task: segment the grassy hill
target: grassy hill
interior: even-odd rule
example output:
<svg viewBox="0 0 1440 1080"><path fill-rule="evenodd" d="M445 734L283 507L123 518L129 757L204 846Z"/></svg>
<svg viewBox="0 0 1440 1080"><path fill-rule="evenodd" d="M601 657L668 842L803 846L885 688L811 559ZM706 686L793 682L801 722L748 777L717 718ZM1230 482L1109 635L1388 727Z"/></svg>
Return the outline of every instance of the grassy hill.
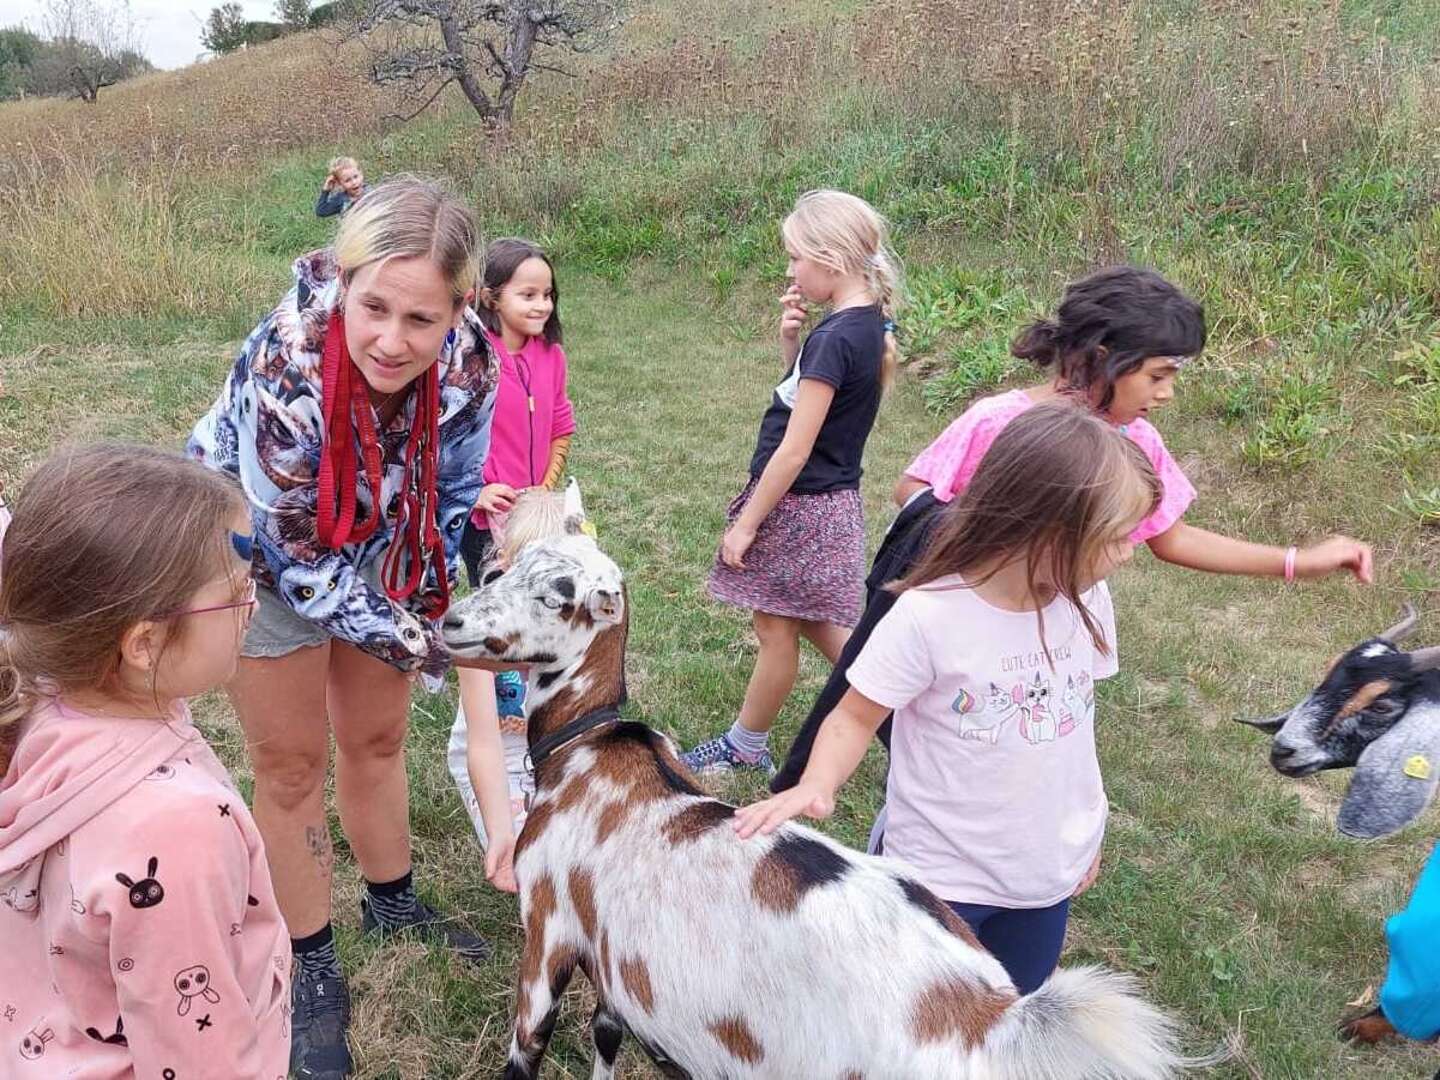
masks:
<svg viewBox="0 0 1440 1080"><path fill-rule="evenodd" d="M866 495L872 531L884 528L886 491L910 456L974 395L1023 380L1004 349L1014 331L1083 269L1120 258L1155 265L1206 302L1213 342L1158 425L1201 493L1189 520L1250 539L1290 543L1342 529L1375 542L1382 577L1372 590L1340 582L1300 588L1198 576L1141 557L1116 579L1124 673L1104 688L1100 738L1113 821L1100 885L1077 905L1068 960L1096 959L1140 974L1151 994L1183 1017L1195 1048L1238 1040L1222 1078L1416 1077L1437 1067L1433 1048L1346 1049L1330 1033L1336 1014L1384 974L1383 917L1398 905L1434 835L1434 819L1384 843L1359 846L1332 834L1341 777L1290 783L1269 771L1261 744L1227 720L1296 700L1335 652L1384 626L1406 596L1433 610L1440 562L1440 15L1426 0L902 0L694 5L649 0L610 49L527 88L510 138L489 144L456 102L404 128L320 35L301 35L199 67L143 77L106 93L97 106L38 101L0 107L0 476L12 484L60 438L118 435L174 445L215 394L235 344L284 288L289 258L329 237L310 209L328 156L352 151L372 177L406 169L442 174L472 197L490 234L524 232L559 256L581 431L573 459L606 544L632 577L635 713L691 741L734 716L754 653L742 619L705 601L701 582L775 372L772 308L783 270L775 226L797 191L825 183L862 193L893 219L913 297L900 322L910 369L871 440ZM358 997L358 1048L366 1078L491 1076L503 1053L517 934L512 902L492 892L442 762L452 700L417 700L411 756L419 876L500 942L497 958L477 975L417 949L377 950L357 938L356 883L347 860L337 914ZM877 799L872 760L826 829L860 843ZM588 1075L578 1001L560 1034L558 1075ZM244 750L223 702L203 712L228 761L244 776ZM783 746L822 674L813 661L776 737ZM628 1051L626 1076L650 1075Z"/></svg>

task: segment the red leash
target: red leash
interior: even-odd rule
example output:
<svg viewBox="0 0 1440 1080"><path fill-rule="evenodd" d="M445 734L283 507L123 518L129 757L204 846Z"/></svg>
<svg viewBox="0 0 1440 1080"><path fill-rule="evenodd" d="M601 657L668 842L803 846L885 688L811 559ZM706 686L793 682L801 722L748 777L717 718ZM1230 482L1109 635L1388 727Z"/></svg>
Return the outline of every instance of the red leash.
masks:
<svg viewBox="0 0 1440 1080"><path fill-rule="evenodd" d="M337 311L330 316L322 356L322 408L325 427L320 464L316 532L321 543L333 550L372 537L383 518L381 450L366 382L350 357L345 341L343 316ZM420 592L427 565L434 570L437 587L423 592L422 609L429 618L437 618L448 609L449 591L443 543L438 526L439 371L436 363L417 379L415 417L407 441L404 465L404 486L392 539L382 564L381 581L389 598L403 601ZM372 505L368 516L357 525L357 430Z"/></svg>

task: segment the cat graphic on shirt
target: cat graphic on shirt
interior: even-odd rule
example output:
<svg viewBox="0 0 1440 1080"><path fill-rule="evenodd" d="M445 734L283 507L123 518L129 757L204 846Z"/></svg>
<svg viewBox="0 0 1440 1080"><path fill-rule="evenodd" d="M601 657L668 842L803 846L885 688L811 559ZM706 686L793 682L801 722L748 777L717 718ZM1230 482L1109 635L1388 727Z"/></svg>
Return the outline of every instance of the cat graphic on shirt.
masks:
<svg viewBox="0 0 1440 1080"><path fill-rule="evenodd" d="M986 742L990 745L996 745L1006 722L1020 713L1023 700L1023 692L1007 691L991 681L985 700L981 702L974 694L963 688L952 704L951 709L959 715L958 734L960 738Z"/></svg>
<svg viewBox="0 0 1440 1080"><path fill-rule="evenodd" d="M1061 696L1060 717L1057 731L1060 737L1067 735L1078 727L1085 718L1093 714L1094 700L1094 684L1088 671L1082 671L1077 675L1067 676L1066 688Z"/></svg>
<svg viewBox="0 0 1440 1080"><path fill-rule="evenodd" d="M1020 709L1019 731L1022 737L1032 744L1055 741L1060 736L1058 712L1052 703L1052 688L1050 682L1041 678L1038 671L1030 683L1022 687L1017 685L1015 692L1024 695Z"/></svg>

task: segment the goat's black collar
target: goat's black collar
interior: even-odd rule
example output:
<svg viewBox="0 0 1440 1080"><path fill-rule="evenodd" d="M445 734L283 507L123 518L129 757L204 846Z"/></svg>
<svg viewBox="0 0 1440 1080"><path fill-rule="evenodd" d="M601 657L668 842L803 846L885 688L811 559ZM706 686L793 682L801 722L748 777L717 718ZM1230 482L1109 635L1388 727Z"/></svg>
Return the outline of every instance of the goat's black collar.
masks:
<svg viewBox="0 0 1440 1080"><path fill-rule="evenodd" d="M529 749L527 755L527 765L533 773L554 753L597 728L620 719L620 706L624 704L623 697L620 702L595 709L568 723L556 731L537 740Z"/></svg>

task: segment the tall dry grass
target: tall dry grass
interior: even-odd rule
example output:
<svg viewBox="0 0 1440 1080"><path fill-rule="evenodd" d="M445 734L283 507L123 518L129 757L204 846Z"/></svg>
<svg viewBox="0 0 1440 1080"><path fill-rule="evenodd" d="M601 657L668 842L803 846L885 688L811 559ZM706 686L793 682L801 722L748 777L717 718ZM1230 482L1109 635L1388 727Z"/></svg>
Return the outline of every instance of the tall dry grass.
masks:
<svg viewBox="0 0 1440 1080"><path fill-rule="evenodd" d="M43 161L39 155L13 161L7 182L0 189L0 308L15 306L54 316L77 318L216 313L259 297L272 274L254 256L255 232L243 215L214 215L213 195L189 178L183 158L158 158L124 171L106 171L95 156L56 148Z"/></svg>

